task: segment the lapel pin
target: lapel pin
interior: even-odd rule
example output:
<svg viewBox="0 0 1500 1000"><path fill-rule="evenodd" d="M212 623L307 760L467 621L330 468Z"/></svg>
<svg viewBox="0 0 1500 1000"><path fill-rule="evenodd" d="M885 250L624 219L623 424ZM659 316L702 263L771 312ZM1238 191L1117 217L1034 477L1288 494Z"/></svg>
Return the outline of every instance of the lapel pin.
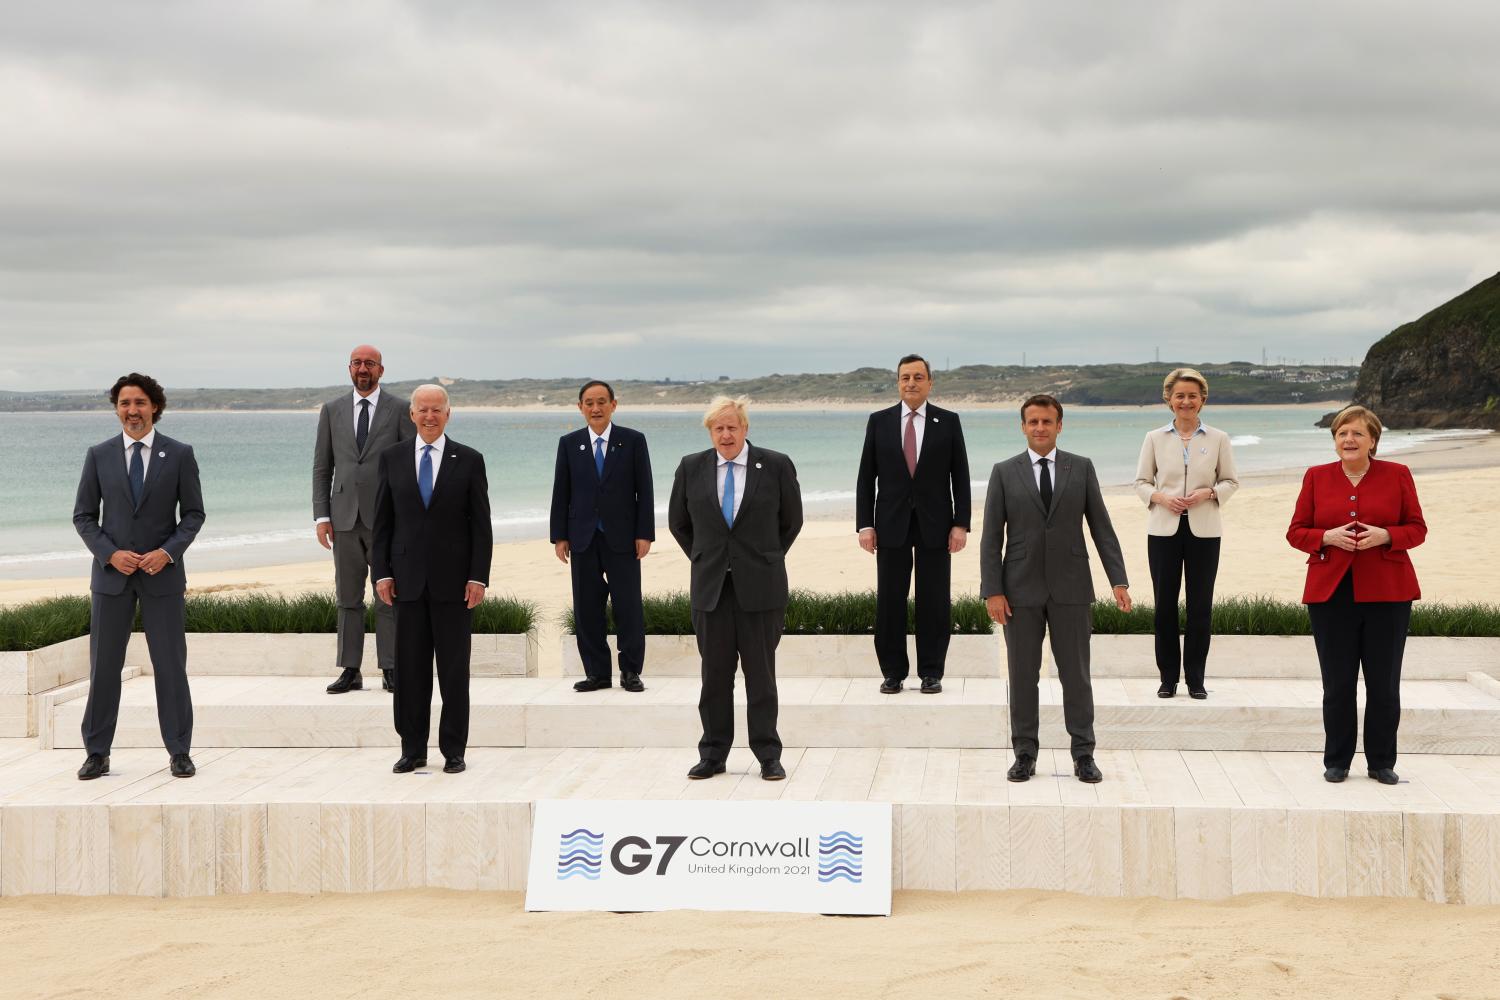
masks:
<svg viewBox="0 0 1500 1000"><path fill-rule="evenodd" d="M166 455L165 451L159 451L158 453L158 457L160 458L164 458L167 456Z"/></svg>
<svg viewBox="0 0 1500 1000"><path fill-rule="evenodd" d="M939 422L939 417L938 419L936 416L932 417L932 421L934 424L938 422Z"/></svg>
<svg viewBox="0 0 1500 1000"><path fill-rule="evenodd" d="M755 463L755 468L760 469L762 468L762 464L759 462Z"/></svg>
<svg viewBox="0 0 1500 1000"><path fill-rule="evenodd" d="M584 444L580 444L579 446L579 450L586 450L586 446Z"/></svg>

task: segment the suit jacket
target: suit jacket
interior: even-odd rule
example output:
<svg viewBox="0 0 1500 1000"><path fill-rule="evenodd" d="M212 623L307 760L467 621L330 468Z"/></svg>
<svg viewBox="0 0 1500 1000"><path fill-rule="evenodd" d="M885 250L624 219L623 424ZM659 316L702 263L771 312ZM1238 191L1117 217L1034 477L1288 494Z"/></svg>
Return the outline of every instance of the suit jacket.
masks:
<svg viewBox="0 0 1500 1000"><path fill-rule="evenodd" d="M1123 558L1101 495L1096 473L1088 458L1057 450L1052 508L1045 511L1027 451L993 466L988 488L980 550L981 596L1004 595L1013 606L1043 606L1049 601L1065 604L1089 604L1095 597L1082 527L1085 519L1112 587L1129 585Z"/></svg>
<svg viewBox="0 0 1500 1000"><path fill-rule="evenodd" d="M1420 599L1420 590L1408 550L1424 542L1427 531L1410 469L1402 464L1372 459L1369 471L1356 488L1351 486L1338 461L1307 469L1286 537L1293 547L1309 553L1303 603L1320 603L1328 600L1352 566L1354 594L1356 602L1396 602ZM1355 521L1390 531L1390 545L1351 552L1322 544L1325 530Z"/></svg>
<svg viewBox="0 0 1500 1000"><path fill-rule="evenodd" d="M384 450L398 442L412 439L417 433L410 417L410 402L382 388L380 401L373 414L364 449L356 445L353 390L324 404L320 410L313 459L313 501L314 519L329 517L335 532L351 530L358 521L373 526L378 480L377 459Z"/></svg>
<svg viewBox="0 0 1500 1000"><path fill-rule="evenodd" d="M559 439L550 512L550 539L554 544L567 539L573 552L584 552L592 541L597 526L602 520L605 538L615 552L633 550L635 539L655 540L652 474L646 439L640 432L615 424L610 431L602 478L597 472L588 427L564 435Z"/></svg>
<svg viewBox="0 0 1500 1000"><path fill-rule="evenodd" d="M925 428L914 475L908 471L902 446L904 402L870 414L856 483L856 529L874 527L879 546L919 545L932 548L945 546L952 527L971 527L971 485L966 450L959 415L928 403ZM908 539L913 509L917 514L920 538Z"/></svg>
<svg viewBox="0 0 1500 1000"><path fill-rule="evenodd" d="M794 465L787 455L747 444L746 479L740 509L732 528L724 521L717 488L717 452L713 449L683 457L676 472L669 503L668 522L672 534L691 561L691 609L706 612L717 606L726 573L733 571L736 600L743 611L784 610L789 596L785 555L803 526L801 496Z"/></svg>
<svg viewBox="0 0 1500 1000"><path fill-rule="evenodd" d="M1185 479L1182 458L1182 444L1173 426L1151 430L1145 437L1139 458L1135 486L1136 493L1149 508L1148 535L1171 536L1179 530L1181 516L1160 505L1152 505L1151 496L1156 491L1171 496L1184 496L1200 488L1213 488L1218 499L1199 503L1188 510L1190 530L1195 537L1220 537L1222 533L1221 507L1239 487L1229 436L1225 432L1205 425L1189 446Z"/></svg>
<svg viewBox="0 0 1500 1000"><path fill-rule="evenodd" d="M184 554L206 519L199 475L192 447L156 432L139 508L133 503L121 434L117 434L87 450L73 511L74 526L95 558L91 575L91 591L116 596L124 591L128 577L109 565L109 558L120 549L144 554L160 547L170 555L172 562L155 576L137 572L145 593L156 596L185 593Z"/></svg>
<svg viewBox="0 0 1500 1000"><path fill-rule="evenodd" d="M493 546L484 457L479 452L448 438L428 508L423 506L417 482L415 444L403 441L380 452L371 563L376 579L394 578L397 600L415 601L426 591L432 601L464 601L466 585L471 580L488 586Z"/></svg>

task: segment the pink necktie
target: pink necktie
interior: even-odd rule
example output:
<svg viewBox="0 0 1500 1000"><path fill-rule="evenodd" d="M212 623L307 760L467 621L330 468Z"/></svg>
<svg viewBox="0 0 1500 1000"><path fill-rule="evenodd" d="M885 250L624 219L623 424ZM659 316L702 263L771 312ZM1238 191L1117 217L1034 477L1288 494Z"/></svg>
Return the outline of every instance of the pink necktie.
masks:
<svg viewBox="0 0 1500 1000"><path fill-rule="evenodd" d="M908 420L903 439L903 450L909 474L914 476L918 458L916 436L914 423L916 415L915 411L908 411Z"/></svg>

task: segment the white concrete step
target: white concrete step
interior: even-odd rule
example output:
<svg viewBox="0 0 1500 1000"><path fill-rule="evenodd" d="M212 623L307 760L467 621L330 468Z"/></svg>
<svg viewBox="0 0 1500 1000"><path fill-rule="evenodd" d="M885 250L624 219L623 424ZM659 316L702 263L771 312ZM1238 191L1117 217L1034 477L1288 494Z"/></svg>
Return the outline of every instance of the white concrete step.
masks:
<svg viewBox="0 0 1500 1000"><path fill-rule="evenodd" d="M1152 678L1096 678L1094 685L1098 745L1124 749L1233 750L1321 750L1321 686L1316 680L1209 679L1209 700L1158 699ZM787 677L780 680L780 731L785 744L816 747L1001 748L1009 746L1006 685L997 678L952 678L936 696L910 689L896 696L880 695L875 679ZM470 746L637 747L644 744L693 746L699 737L696 678L647 678L648 691L634 695L617 688L583 694L572 691L571 679L475 678L471 683ZM196 747L318 747L397 746L389 694L375 690L327 696L319 679L275 677L195 677L193 681ZM1403 753L1500 753L1500 698L1477 681L1413 681L1404 684L1400 747ZM152 677L139 677L125 682L116 747L159 747ZM1067 748L1059 685L1050 679L1042 684L1041 741L1048 748ZM84 701L80 698L50 707L53 745L77 748ZM745 734L741 706L737 733Z"/></svg>

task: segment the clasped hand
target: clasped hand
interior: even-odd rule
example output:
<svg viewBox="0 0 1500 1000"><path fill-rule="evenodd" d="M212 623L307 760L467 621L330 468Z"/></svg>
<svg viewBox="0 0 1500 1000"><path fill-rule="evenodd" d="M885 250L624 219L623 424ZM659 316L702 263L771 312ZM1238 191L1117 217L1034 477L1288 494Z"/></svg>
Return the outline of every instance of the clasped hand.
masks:
<svg viewBox="0 0 1500 1000"><path fill-rule="evenodd" d="M1349 551L1361 551L1389 544L1391 540L1390 532L1384 528L1362 524L1357 521L1352 521L1341 526L1324 531L1323 545Z"/></svg>
<svg viewBox="0 0 1500 1000"><path fill-rule="evenodd" d="M1200 488L1184 496L1170 496L1160 493L1155 494L1154 501L1176 514L1181 514L1193 507L1208 500L1212 497L1212 490L1205 488Z"/></svg>
<svg viewBox="0 0 1500 1000"><path fill-rule="evenodd" d="M131 575L139 569L150 575L158 574L169 562L171 557L161 548L144 554L121 549L113 553L108 563L124 575Z"/></svg>

